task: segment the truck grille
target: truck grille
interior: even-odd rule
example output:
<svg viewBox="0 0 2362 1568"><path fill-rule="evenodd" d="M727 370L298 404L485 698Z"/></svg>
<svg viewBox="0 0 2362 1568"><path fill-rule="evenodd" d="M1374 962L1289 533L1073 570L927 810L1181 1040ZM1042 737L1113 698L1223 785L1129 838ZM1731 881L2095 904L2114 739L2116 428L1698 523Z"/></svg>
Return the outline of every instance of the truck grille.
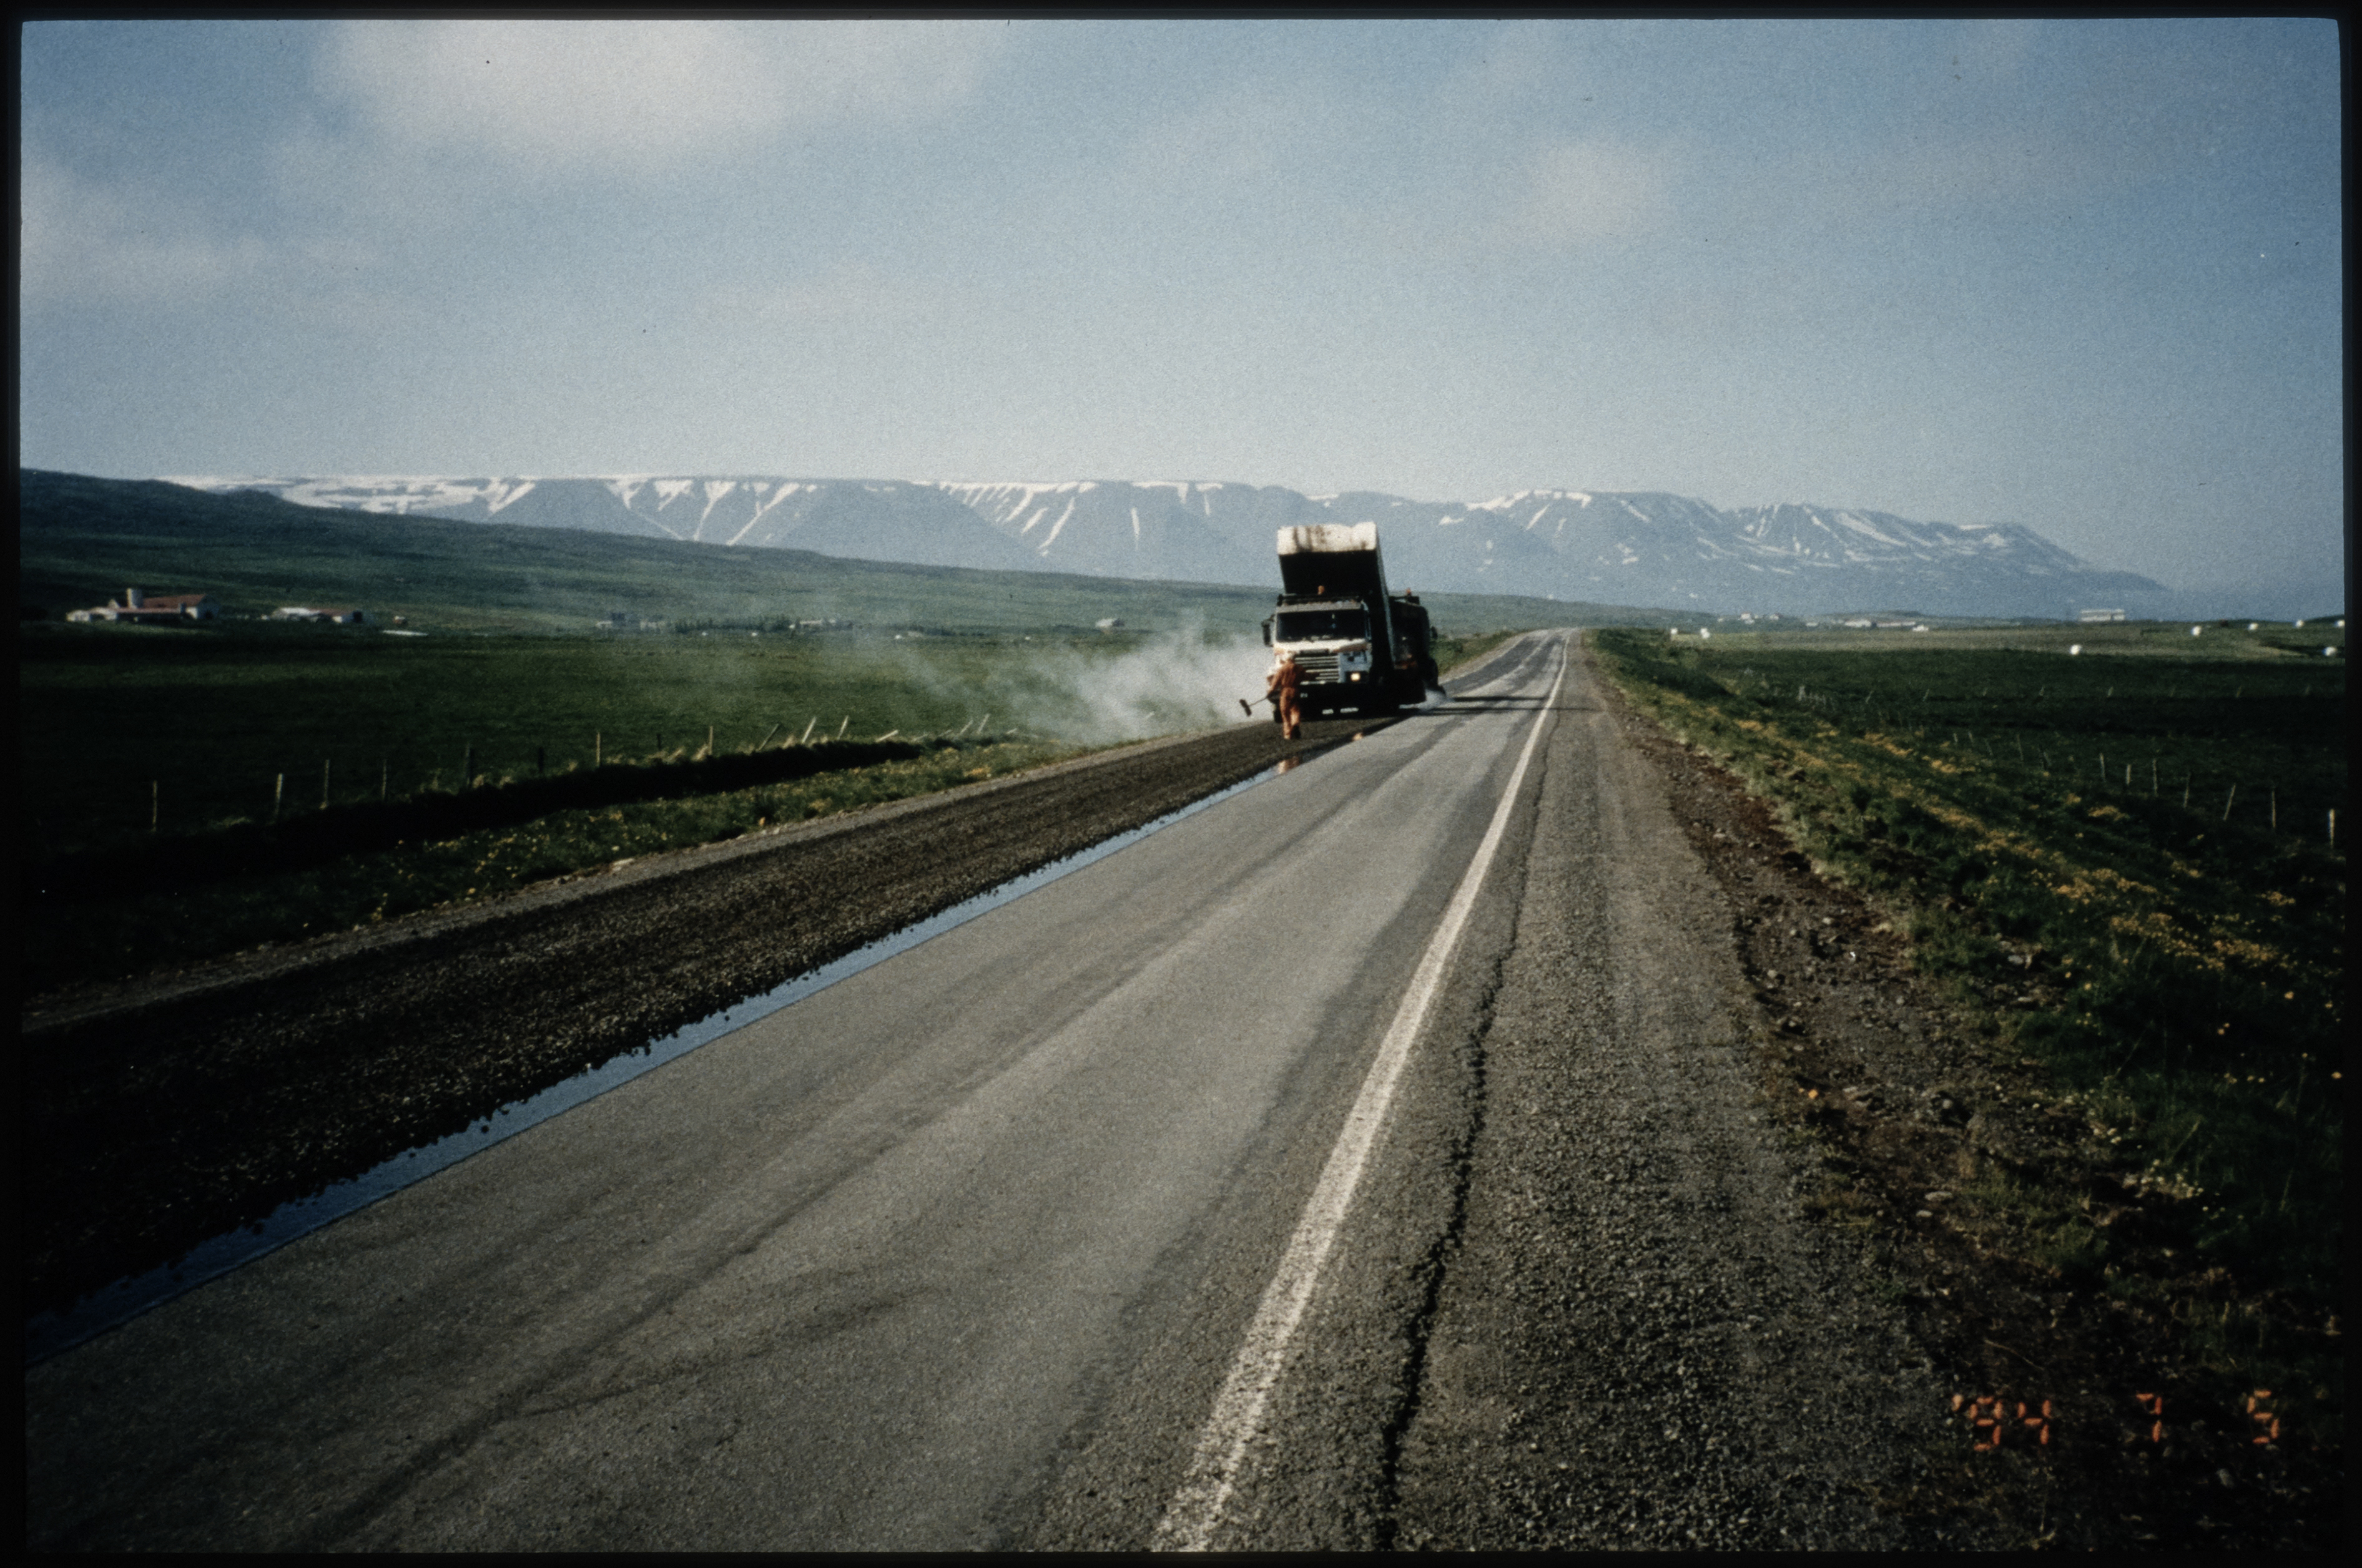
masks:
<svg viewBox="0 0 2362 1568"><path fill-rule="evenodd" d="M1335 683L1341 679L1339 655L1333 652L1308 652L1297 654L1296 662L1302 673L1302 678L1308 683Z"/></svg>

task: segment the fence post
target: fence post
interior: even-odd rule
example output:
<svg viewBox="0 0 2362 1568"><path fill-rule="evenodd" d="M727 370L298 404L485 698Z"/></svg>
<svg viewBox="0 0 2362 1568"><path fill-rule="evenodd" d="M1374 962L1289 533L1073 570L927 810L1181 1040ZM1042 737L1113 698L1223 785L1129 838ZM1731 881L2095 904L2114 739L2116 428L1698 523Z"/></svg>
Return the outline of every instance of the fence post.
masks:
<svg viewBox="0 0 2362 1568"><path fill-rule="evenodd" d="M281 801L283 795L284 773L275 774L271 822L275 825L280 818Z"/></svg>
<svg viewBox="0 0 2362 1568"><path fill-rule="evenodd" d="M323 758L321 810L325 811L329 808L331 795L330 784L331 778L331 759Z"/></svg>
<svg viewBox="0 0 2362 1568"><path fill-rule="evenodd" d="M381 755L380 803L383 803L387 800L390 779L390 757Z"/></svg>
<svg viewBox="0 0 2362 1568"><path fill-rule="evenodd" d="M2235 782L2226 795L2226 802L2222 816L2222 820L2226 822L2231 813L2232 805L2235 800L2237 786Z"/></svg>
<svg viewBox="0 0 2362 1568"><path fill-rule="evenodd" d="M602 742L601 733L594 730L594 768L602 766Z"/></svg>
<svg viewBox="0 0 2362 1568"><path fill-rule="evenodd" d="M151 780L151 801L150 831L151 835L157 833L160 811L160 781Z"/></svg>
<svg viewBox="0 0 2362 1568"><path fill-rule="evenodd" d="M463 770L462 791L472 789L475 772L475 748L470 744L465 748L463 758Z"/></svg>

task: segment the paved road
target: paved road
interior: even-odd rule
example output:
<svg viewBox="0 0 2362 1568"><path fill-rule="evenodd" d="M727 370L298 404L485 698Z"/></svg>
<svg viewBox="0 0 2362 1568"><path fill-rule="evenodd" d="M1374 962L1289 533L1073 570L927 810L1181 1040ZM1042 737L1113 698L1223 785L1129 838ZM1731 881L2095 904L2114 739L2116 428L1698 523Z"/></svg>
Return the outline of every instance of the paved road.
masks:
<svg viewBox="0 0 2362 1568"><path fill-rule="evenodd" d="M348 1179L560 1083L975 898L1352 735L1353 722L1330 719L1286 742L1267 721L1166 738L884 806L766 829L732 841L643 858L539 887L61 998L40 999L24 1012L26 1175L23 1278L28 1313L58 1308L112 1280L143 1274L327 1183ZM42 1323L36 1341L74 1325Z"/></svg>
<svg viewBox="0 0 2362 1568"><path fill-rule="evenodd" d="M28 1373L28 1539L46 1547L937 1547L1148 1538L1199 1445L1202 1426L1387 1028L1497 806L1562 662L1556 639L1531 638L1450 706L1372 734L767 1019ZM1505 870L1485 885L1427 1030L1466 1034L1507 934L1518 878ZM1341 1432L1366 1413L1380 1448L1401 1399L1401 1324L1380 1310L1362 1324L1374 1376L1336 1411ZM1452 1201L1448 1160L1434 1179L1374 1195L1404 1256L1430 1253ZM1384 1453L1340 1468L1345 1490L1379 1485ZM1501 864L1513 869L1526 828L1514 811Z"/></svg>
<svg viewBox="0 0 2362 1568"><path fill-rule="evenodd" d="M1839 1235L1798 1212L1798 1166L1760 1117L1729 907L1688 847L1657 775L1560 637L1529 637L1444 706L1341 747L541 1125L28 1373L28 1542L39 1547L693 1548L1975 1544L1976 1537L1881 1511L1943 1435L1940 1390Z"/></svg>

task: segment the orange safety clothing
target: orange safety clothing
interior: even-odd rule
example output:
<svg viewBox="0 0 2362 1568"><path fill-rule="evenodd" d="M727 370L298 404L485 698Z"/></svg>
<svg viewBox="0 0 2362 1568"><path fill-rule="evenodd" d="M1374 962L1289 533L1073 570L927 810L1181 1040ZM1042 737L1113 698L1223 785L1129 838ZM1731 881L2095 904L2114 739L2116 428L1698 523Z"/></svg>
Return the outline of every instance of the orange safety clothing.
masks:
<svg viewBox="0 0 2362 1568"><path fill-rule="evenodd" d="M1286 659L1275 668L1269 678L1268 688L1286 739L1292 740L1300 738L1302 720L1300 700L1301 669L1293 659Z"/></svg>

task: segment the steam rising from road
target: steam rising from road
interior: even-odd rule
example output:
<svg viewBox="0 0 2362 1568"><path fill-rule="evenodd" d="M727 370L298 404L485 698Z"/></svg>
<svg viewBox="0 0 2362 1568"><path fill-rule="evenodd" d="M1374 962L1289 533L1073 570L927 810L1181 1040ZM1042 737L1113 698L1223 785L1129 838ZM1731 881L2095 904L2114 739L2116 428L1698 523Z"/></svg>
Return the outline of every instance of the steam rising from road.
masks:
<svg viewBox="0 0 2362 1568"><path fill-rule="evenodd" d="M1027 729L1082 743L1107 743L1248 720L1238 702L1262 696L1272 654L1258 642L1234 638L1210 639L1194 625L1121 650L1058 643L1010 652L1009 663L978 692L945 693L990 714L992 730ZM913 674L943 692L939 673L914 669ZM1254 718L1268 718L1268 709L1257 707Z"/></svg>

